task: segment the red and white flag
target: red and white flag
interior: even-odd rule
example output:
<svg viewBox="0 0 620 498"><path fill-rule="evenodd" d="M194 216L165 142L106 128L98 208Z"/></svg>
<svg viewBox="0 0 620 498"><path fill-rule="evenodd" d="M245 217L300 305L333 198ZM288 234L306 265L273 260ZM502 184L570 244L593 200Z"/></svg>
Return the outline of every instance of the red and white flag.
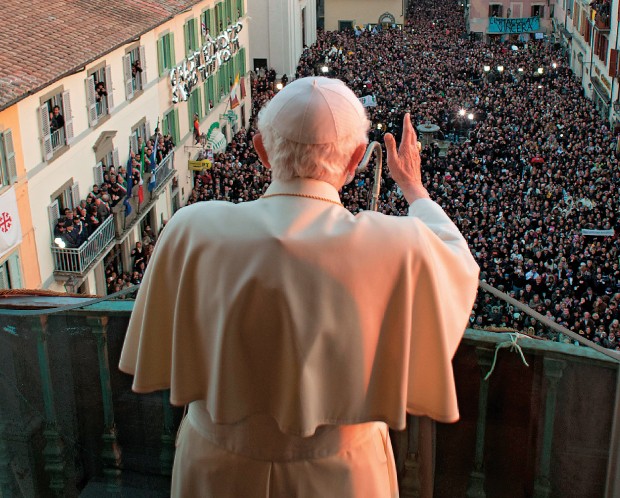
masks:
<svg viewBox="0 0 620 498"><path fill-rule="evenodd" d="M0 256L4 255L16 246L22 242L22 234L16 198L15 189L11 188L5 194L0 197Z"/></svg>

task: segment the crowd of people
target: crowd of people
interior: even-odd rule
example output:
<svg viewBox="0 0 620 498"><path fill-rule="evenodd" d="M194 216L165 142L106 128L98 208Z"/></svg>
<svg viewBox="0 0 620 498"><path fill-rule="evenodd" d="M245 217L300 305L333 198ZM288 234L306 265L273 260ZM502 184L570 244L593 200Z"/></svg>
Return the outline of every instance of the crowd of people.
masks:
<svg viewBox="0 0 620 498"><path fill-rule="evenodd" d="M105 271L108 294L112 294L141 283L145 271L150 259L156 243L157 236L151 228L150 225L146 225L142 231L141 241L137 241L131 252L131 262L130 267L124 272L117 259L113 257L107 264Z"/></svg>
<svg viewBox="0 0 620 498"><path fill-rule="evenodd" d="M60 238L66 248L79 248L105 220L112 213L112 209L128 197L127 169L125 166L111 164L103 166L103 183L95 183L85 199L81 200L79 204L72 208L65 208L62 214L57 221L54 230L54 239ZM141 167L141 152L130 152L132 164L132 191L140 185L141 179L141 171L150 172L154 165L160 164L163 160L174 148L174 143L171 136L164 136L158 132L150 139L146 141L144 157L145 167ZM141 149L142 142L140 140L137 147ZM155 150L155 140L159 141Z"/></svg>
<svg viewBox="0 0 620 498"><path fill-rule="evenodd" d="M413 124L436 123L446 135L458 130L469 139L452 142L443 154L435 143L422 150L424 181L432 195L450 215L465 236L481 268L481 279L559 324L609 348L620 349L620 291L618 201L620 174L614 133L585 96L579 80L571 71L560 47L549 41L524 38L483 42L466 36L462 13L455 2L415 1L402 29L393 28L319 33L317 42L304 50L295 77L323 74L326 65L330 75L342 79L361 97L375 95L376 106L366 108L373 125L370 138L380 140L387 130L399 137L404 112L411 112ZM239 132L224 154L216 155L213 169L197 175L189 203L217 198L238 202L259 198L269 182L269 172L261 167L251 145L253 130ZM471 327L512 329L557 340L568 340L505 302L481 292L471 316ZM344 203L353 213L367 208L373 172L361 174L341 192ZM404 215L408 206L387 174L383 173L379 211L392 215ZM253 118L263 104L277 92L272 70L253 78Z"/></svg>

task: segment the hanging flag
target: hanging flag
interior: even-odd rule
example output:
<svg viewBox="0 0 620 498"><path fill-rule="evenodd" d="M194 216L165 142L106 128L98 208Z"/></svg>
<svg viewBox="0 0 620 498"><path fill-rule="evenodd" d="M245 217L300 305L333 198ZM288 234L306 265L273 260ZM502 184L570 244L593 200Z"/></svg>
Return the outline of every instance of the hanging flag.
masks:
<svg viewBox="0 0 620 498"><path fill-rule="evenodd" d="M153 150L149 158L151 166L151 176L149 180L148 189L151 193L156 187L156 158L158 143L158 136L156 135L155 137Z"/></svg>
<svg viewBox="0 0 620 498"><path fill-rule="evenodd" d="M244 99L245 99L246 95L245 80L245 78L241 78L240 80L241 98Z"/></svg>
<svg viewBox="0 0 620 498"><path fill-rule="evenodd" d="M230 97L230 109L234 109L240 105L239 100L237 96L237 89L239 85L239 74L237 74L235 78L235 80L231 90Z"/></svg>
<svg viewBox="0 0 620 498"><path fill-rule="evenodd" d="M143 178L145 167L145 143L143 140L140 155L140 179L138 189L138 199L140 204L143 202L144 198L143 182Z"/></svg>
<svg viewBox="0 0 620 498"><path fill-rule="evenodd" d="M133 182L133 161L131 153L131 147L130 147L128 160L126 170L127 170L126 174L127 194L124 203L126 210L125 214L127 216L131 213L132 209L130 203L130 199L132 194Z"/></svg>
<svg viewBox="0 0 620 498"><path fill-rule="evenodd" d="M5 254L22 242L22 235L21 226L16 198L15 189L11 188L8 192L0 197L0 256Z"/></svg>

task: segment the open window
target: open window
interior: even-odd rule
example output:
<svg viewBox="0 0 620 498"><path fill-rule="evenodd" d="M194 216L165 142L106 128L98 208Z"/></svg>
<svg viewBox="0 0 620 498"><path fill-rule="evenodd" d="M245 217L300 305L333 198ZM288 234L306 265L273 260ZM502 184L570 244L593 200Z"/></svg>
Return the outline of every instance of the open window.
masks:
<svg viewBox="0 0 620 498"><path fill-rule="evenodd" d="M69 91L65 91L58 89L41 98L41 104L38 111L40 134L43 156L44 160L49 160L53 158L56 153L71 143L74 135Z"/></svg>

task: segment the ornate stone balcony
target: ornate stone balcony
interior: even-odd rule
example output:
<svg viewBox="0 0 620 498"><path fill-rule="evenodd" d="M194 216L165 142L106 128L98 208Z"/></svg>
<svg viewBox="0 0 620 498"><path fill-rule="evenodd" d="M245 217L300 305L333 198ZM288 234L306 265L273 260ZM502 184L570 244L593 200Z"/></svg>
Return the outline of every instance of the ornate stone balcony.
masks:
<svg viewBox="0 0 620 498"><path fill-rule="evenodd" d="M166 392L138 396L130 391L131 378L116 369L133 300L100 300L85 307L86 299L71 297L4 296L0 303L0 496L75 497L130 496L167 497L174 448L174 437L182 412L169 404ZM468 329L453 361L462 420L447 426L411 416L408 431L393 435L401 477L402 497L420 496L421 489L434 489L434 497L515 497L610 498L620 496L620 400L619 361L586 347L521 337L517 340L523 354L509 349L510 334Z"/></svg>

